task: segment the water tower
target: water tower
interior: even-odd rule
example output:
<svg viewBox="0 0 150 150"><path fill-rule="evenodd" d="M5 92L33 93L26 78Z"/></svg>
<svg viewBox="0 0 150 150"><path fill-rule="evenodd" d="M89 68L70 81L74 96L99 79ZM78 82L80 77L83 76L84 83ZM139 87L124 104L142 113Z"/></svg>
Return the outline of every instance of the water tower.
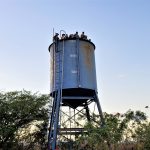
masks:
<svg viewBox="0 0 150 150"><path fill-rule="evenodd" d="M88 122L93 118L90 114L90 109L89 105L92 103L96 104L100 119L103 119L101 107L98 99L97 90L96 70L95 65L95 46L93 42L87 38L83 31L79 36L77 31L75 34L70 34L69 36L63 31L61 31L60 34L56 33L53 38L53 43L49 46L50 58L50 78L51 76L50 83L50 96L52 97L53 101L51 112L49 135L48 144L49 142L49 149L54 150L56 146L57 136L64 134L70 134L70 135L83 132L84 129L75 127L71 128L65 127L64 129L61 125L61 121L62 109L64 107L68 107L74 110L75 114L71 117L69 113L65 112L66 115L69 116L69 121L74 118L75 123L76 121L75 115L81 112L84 110Z"/></svg>

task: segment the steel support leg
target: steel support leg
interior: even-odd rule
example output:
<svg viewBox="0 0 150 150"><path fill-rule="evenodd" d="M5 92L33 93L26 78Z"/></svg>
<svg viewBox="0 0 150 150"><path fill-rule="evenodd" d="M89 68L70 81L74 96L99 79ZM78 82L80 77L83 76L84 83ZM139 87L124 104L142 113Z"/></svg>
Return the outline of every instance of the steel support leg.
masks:
<svg viewBox="0 0 150 150"><path fill-rule="evenodd" d="M85 104L86 116L88 121L90 122L90 117L89 108L87 102Z"/></svg>
<svg viewBox="0 0 150 150"><path fill-rule="evenodd" d="M51 116L52 114L51 119L52 119L50 125L49 137L48 146L48 150L55 150L57 137L58 128L59 118L60 105L61 99L61 94L60 92L62 91L58 90L58 92L55 99L54 98L54 102L53 105L54 105L52 111L53 109Z"/></svg>
<svg viewBox="0 0 150 150"><path fill-rule="evenodd" d="M95 91L95 99L99 113L101 119L100 124L102 124L102 126L105 124L103 115L102 111L99 100L97 93Z"/></svg>
<svg viewBox="0 0 150 150"><path fill-rule="evenodd" d="M54 96L52 110L51 115L50 124L48 138L48 150L50 150L51 144L51 140L53 132L53 128L54 116L53 118L55 110L55 106L56 100Z"/></svg>

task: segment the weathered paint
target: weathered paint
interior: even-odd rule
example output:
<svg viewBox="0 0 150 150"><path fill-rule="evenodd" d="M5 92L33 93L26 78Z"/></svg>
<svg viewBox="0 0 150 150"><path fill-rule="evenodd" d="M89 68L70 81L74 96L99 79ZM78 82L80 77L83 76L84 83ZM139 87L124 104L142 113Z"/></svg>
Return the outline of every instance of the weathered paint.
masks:
<svg viewBox="0 0 150 150"><path fill-rule="evenodd" d="M59 88L61 83L60 83L62 76L63 78L62 85L62 89L81 88L85 89L97 90L96 78L95 61L94 50L95 52L95 47L93 43L85 40L75 39L71 39L67 40L64 40L58 41L57 47L57 51L54 47L55 43L51 44L50 48L51 58L52 60L50 61L51 65L51 85L51 92L55 91ZM54 52L56 54L51 54Z"/></svg>
<svg viewBox="0 0 150 150"><path fill-rule="evenodd" d="M51 85L50 83L50 89L52 89L54 85L54 56L52 55L54 55L53 51L51 51L50 56L50 81Z"/></svg>
<svg viewBox="0 0 150 150"><path fill-rule="evenodd" d="M97 90L96 79L95 61L95 57L94 53L95 51L93 45L88 42L84 41L81 41L80 44L80 54L79 54L81 59L80 60L80 67L81 69L82 67L80 76L81 82L81 86L82 84L85 88L90 89Z"/></svg>

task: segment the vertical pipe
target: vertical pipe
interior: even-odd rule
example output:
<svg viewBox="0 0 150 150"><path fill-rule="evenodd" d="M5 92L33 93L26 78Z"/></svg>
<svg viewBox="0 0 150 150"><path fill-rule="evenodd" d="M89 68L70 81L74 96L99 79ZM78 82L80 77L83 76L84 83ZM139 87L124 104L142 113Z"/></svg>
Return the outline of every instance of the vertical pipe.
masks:
<svg viewBox="0 0 150 150"><path fill-rule="evenodd" d="M76 121L75 112L75 108L74 110L74 128L76 128ZM75 135L75 139L76 141L76 137ZM76 131L75 132L76 134Z"/></svg>
<svg viewBox="0 0 150 150"><path fill-rule="evenodd" d="M81 87L80 82L80 62L79 49L79 39L76 39L76 46L77 60L77 81L78 85L76 86Z"/></svg>
<svg viewBox="0 0 150 150"><path fill-rule="evenodd" d="M60 123L60 127L61 125L61 118L62 106L61 108L62 102L62 95L63 97L62 93L63 83L63 79L64 65L64 43L65 45L64 41L65 42L63 39L63 43L62 56L62 60L61 65L62 63L61 70L61 78L60 82L61 82L60 88L61 92L60 105L60 116L59 114L60 118L60 122L59 120Z"/></svg>
<svg viewBox="0 0 150 150"><path fill-rule="evenodd" d="M69 107L69 113L70 119L69 117L70 123L70 130L71 128L71 107ZM71 139L71 129L70 131L70 141Z"/></svg>

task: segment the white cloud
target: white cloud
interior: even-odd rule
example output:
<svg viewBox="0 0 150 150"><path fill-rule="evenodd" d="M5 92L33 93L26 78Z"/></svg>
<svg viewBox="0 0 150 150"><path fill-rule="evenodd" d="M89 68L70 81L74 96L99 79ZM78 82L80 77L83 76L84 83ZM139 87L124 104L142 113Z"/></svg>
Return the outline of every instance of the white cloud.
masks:
<svg viewBox="0 0 150 150"><path fill-rule="evenodd" d="M117 78L123 79L121 78L126 78L127 76L127 74L119 74L118 73Z"/></svg>

